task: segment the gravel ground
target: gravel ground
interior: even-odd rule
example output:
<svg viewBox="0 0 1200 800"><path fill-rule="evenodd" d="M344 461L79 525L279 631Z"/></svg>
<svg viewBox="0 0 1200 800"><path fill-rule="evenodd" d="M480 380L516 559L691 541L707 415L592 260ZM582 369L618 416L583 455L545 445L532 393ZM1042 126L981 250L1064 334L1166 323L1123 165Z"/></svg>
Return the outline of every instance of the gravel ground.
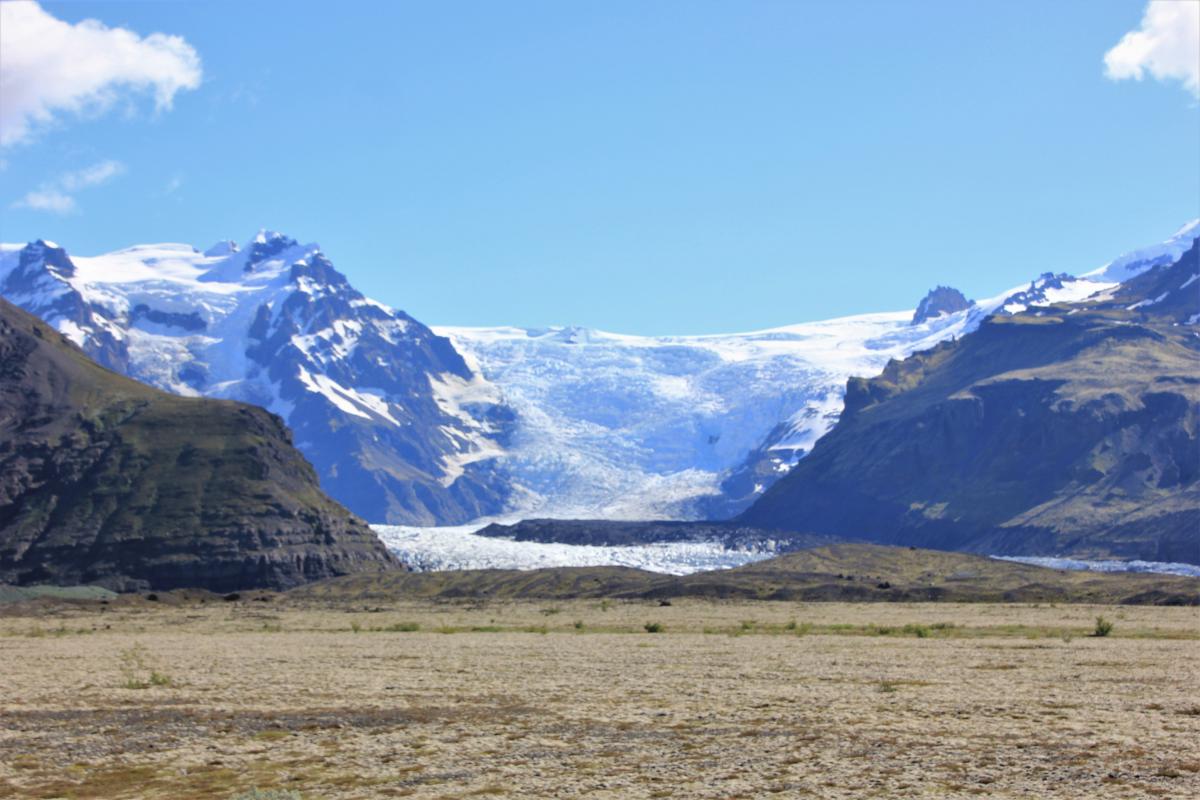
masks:
<svg viewBox="0 0 1200 800"><path fill-rule="evenodd" d="M677 601L672 605L597 602L397 605L381 609L304 607L249 599L241 602L46 602L9 607L0 618L0 797L231 798L253 787L293 790L303 798L458 797L716 798L797 797L1193 798L1200 795L1200 617L1196 608L962 605L871 605ZM1088 637L1098 614L1116 624L1107 638Z"/></svg>

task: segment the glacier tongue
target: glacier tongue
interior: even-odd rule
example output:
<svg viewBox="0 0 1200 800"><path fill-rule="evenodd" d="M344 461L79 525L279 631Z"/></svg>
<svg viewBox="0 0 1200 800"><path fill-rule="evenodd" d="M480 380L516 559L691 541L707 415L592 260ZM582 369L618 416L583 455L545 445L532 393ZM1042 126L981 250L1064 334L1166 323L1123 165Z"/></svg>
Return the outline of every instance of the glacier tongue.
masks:
<svg viewBox="0 0 1200 800"><path fill-rule="evenodd" d="M405 563L419 571L435 571L461 569L506 569L527 570L550 567L623 566L676 575L738 566L778 555L774 550L729 549L719 542L676 542L623 546L599 546L515 541L480 536L473 533L481 526L473 525L436 528L372 525L386 546Z"/></svg>

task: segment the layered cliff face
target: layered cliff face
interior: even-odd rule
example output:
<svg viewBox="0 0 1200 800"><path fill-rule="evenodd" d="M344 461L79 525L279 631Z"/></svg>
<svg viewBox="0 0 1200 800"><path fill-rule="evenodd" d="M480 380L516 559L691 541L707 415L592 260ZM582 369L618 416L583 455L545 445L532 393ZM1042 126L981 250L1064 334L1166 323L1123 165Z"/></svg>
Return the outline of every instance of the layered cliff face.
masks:
<svg viewBox="0 0 1200 800"><path fill-rule="evenodd" d="M870 539L874 541L1001 554L1071 554L1200 563L1200 283L1196 243L1174 263L1161 263L1096 298L986 319L977 331L888 366L878 378L850 380L841 421L810 454L739 519L746 524Z"/></svg>
<svg viewBox="0 0 1200 800"><path fill-rule="evenodd" d="M178 397L156 390L99 367L63 335L0 298L0 583L96 583L118 589L200 587L218 591L258 587L282 588L337 575L399 567L370 529L319 490L314 470L291 444L290 434L279 418L261 409L236 402Z"/></svg>

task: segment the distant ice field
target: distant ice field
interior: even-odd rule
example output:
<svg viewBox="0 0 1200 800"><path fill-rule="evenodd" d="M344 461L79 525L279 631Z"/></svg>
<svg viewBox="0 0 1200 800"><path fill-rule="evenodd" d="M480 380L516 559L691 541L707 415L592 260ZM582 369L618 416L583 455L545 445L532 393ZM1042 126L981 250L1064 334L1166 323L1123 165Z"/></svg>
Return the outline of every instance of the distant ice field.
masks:
<svg viewBox="0 0 1200 800"><path fill-rule="evenodd" d="M528 570L551 567L622 566L675 575L731 568L773 557L779 553L768 549L728 549L718 542L678 542L625 546L598 546L516 541L477 535L479 524L452 527L372 526L387 547L403 561L418 571L489 569ZM1018 556L994 558L1050 568L1104 572L1146 572L1200 577L1200 566L1165 562L1097 560Z"/></svg>
<svg viewBox="0 0 1200 800"><path fill-rule="evenodd" d="M1193 577L1200 577L1200 566L1175 562L1161 562L1137 560L1128 561L1110 560L1086 560L1066 558L1050 557L992 556L997 559L1057 569L1102 572L1140 572L1179 575Z"/></svg>

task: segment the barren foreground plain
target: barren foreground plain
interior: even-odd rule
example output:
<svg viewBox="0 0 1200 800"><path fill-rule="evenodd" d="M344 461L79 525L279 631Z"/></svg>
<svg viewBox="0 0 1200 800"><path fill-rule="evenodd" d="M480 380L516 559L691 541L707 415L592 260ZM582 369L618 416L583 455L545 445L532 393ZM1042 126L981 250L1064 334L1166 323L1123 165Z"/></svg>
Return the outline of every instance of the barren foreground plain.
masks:
<svg viewBox="0 0 1200 800"><path fill-rule="evenodd" d="M1070 605L670 600L409 600L376 605L326 603L287 595L244 595L236 600L173 592L152 602L141 596L71 602L44 599L0 605L0 797L45 798L234 798L256 788L314 800L329 798L586 797L590 798L917 797L1200 797L1200 608ZM1115 625L1107 637L1091 637L1098 615Z"/></svg>

